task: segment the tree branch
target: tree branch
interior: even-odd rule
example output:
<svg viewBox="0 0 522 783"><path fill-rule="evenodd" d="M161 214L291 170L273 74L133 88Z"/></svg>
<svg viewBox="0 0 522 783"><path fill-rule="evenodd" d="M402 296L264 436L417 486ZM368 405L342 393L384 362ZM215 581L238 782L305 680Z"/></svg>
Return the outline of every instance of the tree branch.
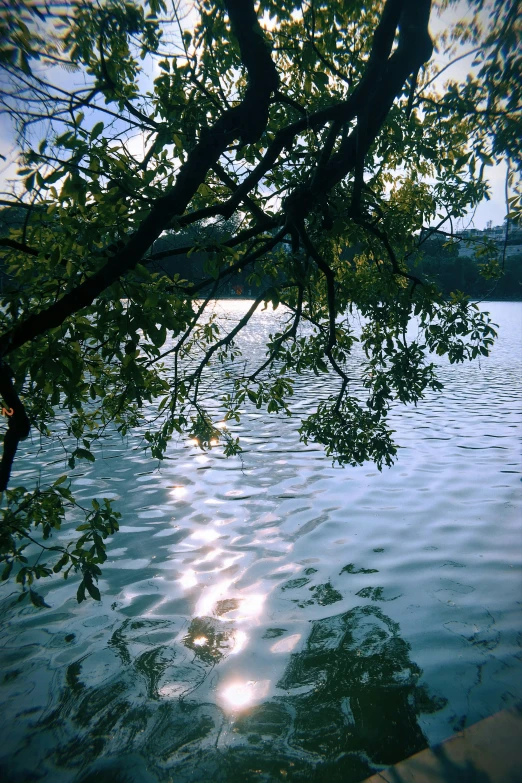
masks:
<svg viewBox="0 0 522 783"><path fill-rule="evenodd" d="M0 465L0 493L7 489L13 463L19 442L28 436L30 429L30 423L23 405L14 387L12 380L13 375L11 370L5 363L0 361L0 395L12 413L8 413L8 429L3 438L3 450Z"/></svg>
<svg viewBox="0 0 522 783"><path fill-rule="evenodd" d="M40 254L36 249L29 247L27 244L18 242L14 240L7 238L0 238L0 247L8 247L19 251L32 256L36 257Z"/></svg>
<svg viewBox="0 0 522 783"><path fill-rule="evenodd" d="M233 31L238 39L242 57L248 73L248 83L243 102L224 112L211 128L202 130L200 139L180 169L177 180L171 191L157 200L148 215L123 249L116 254L98 271L52 305L15 326L0 337L0 355L5 355L50 329L58 326L74 313L91 304L98 295L139 263L150 246L166 227L173 216L182 214L210 169L234 139L239 138L245 143L254 143L266 127L271 94L278 88L278 76L255 12L253 0L229 0L226 4Z"/></svg>
<svg viewBox="0 0 522 783"><path fill-rule="evenodd" d="M284 342L289 339L295 339L297 333L297 329L302 315L303 301L303 295L304 293L302 285L298 285L298 299L294 313L294 316L292 326L288 329L275 340L272 348L266 361L255 370L249 377L249 381L254 381L258 375L270 365L276 357L279 349Z"/></svg>
<svg viewBox="0 0 522 783"><path fill-rule="evenodd" d="M257 219L260 224L265 224L271 220L256 203L249 196L245 195L242 200L245 205ZM237 190L238 186L224 168L217 161L212 167L212 168L222 181L233 193Z"/></svg>
<svg viewBox="0 0 522 783"><path fill-rule="evenodd" d="M329 321L329 334L325 352L329 357L332 349L336 342L336 325L335 321L336 317L335 278L333 271L324 260L319 253L308 236L303 223L301 223L296 226L306 251L313 259L326 278Z"/></svg>

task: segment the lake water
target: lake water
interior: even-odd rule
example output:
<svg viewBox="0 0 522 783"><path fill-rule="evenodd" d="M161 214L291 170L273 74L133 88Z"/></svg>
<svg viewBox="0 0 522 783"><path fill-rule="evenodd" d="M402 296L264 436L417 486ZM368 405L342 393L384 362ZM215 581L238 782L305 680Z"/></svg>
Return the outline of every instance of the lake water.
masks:
<svg viewBox="0 0 522 783"><path fill-rule="evenodd" d="M522 699L522 554L520 417L522 353L522 303L487 303L501 334L490 358L456 367L439 360L445 391L430 395L417 407L397 409L391 417L400 449L396 466L379 473L373 466L335 468L318 447L298 444L299 420L247 409L239 427L244 449L242 458L224 459L218 448L204 454L187 441L173 442L161 467L144 455L140 438L107 441L95 464L74 472L73 487L78 498L113 497L123 515L121 530L112 540L100 585L103 601L76 604L74 583L57 578L39 588L51 608L42 611L17 603L13 582L2 587L0 645L2 730L0 777L5 781L93 782L207 781L356 781ZM50 479L65 472L59 450L39 454L37 441L26 444L12 482L29 484L40 473ZM298 380L292 406L297 416L311 409L338 385L334 378L309 376ZM259 313L241 341L248 356L262 357L263 336L274 329L275 314ZM220 303L224 318L238 318L249 303ZM210 406L220 406L207 388ZM66 527L58 539L69 539Z"/></svg>

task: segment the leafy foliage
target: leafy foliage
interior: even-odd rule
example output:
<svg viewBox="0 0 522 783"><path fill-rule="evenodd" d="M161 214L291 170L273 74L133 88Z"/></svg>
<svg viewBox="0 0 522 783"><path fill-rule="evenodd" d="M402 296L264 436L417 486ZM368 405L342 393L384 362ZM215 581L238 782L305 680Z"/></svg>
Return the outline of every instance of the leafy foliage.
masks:
<svg viewBox="0 0 522 783"><path fill-rule="evenodd" d="M94 598L100 601L100 593L95 583L101 573L99 565L106 560L104 539L118 530L119 513L112 511L110 500L105 499L102 506L96 499L92 499L92 510L83 509L75 503L69 488L65 487L66 476L62 476L45 490L37 489L31 492L22 487L6 491L6 501L0 532L0 552L4 566L1 578L7 580L15 567L16 582L29 591L22 592L20 599L29 596L34 606L46 606L43 600L32 587L35 581L61 572L66 580L72 571L82 573L77 595L79 603L85 599L85 590ZM50 546L41 542L48 542L54 531L59 530L65 518L66 508L76 506L84 513L84 521L75 529L82 534L65 546ZM32 564L24 552L30 542L38 543L40 554ZM55 562L51 565L40 561L41 555L50 552ZM38 541L32 536L39 535Z"/></svg>
<svg viewBox="0 0 522 783"><path fill-rule="evenodd" d="M61 442L69 468L96 459L96 443L110 428L123 435L143 426L152 457L162 460L174 433L197 439L203 449L221 443L227 455L240 453L240 444L229 429L218 426L201 401L200 389L212 367L222 368L225 420L235 422L245 402L289 415L295 375L334 373L339 377L339 393L301 423L301 438L318 442L340 463L390 465L397 453L386 418L394 402L417 403L427 391L441 389L429 351L457 362L488 354L495 334L491 321L456 290L448 300L417 264L426 234L463 216L488 193L486 167L508 157L509 220L518 220L522 200L515 171L520 159L517 2L473 0L474 20L445 32L435 44L450 55L456 45L469 45L474 69L463 85L450 81L441 94L429 30L430 0L343 1L199 0L191 11L159 1L110 0L94 6L84 0L53 6L21 0L16 6L3 1L0 31L1 106L17 123L20 145L19 180L2 213L3 286L0 311L0 394L12 414L6 422L0 476L2 510L0 558L37 605L42 603L31 585L52 573L81 572L78 600L101 597L96 584L105 555L105 539L117 530L118 515L107 500L82 510L62 481L45 488L7 488L18 445L33 427L47 443ZM262 304L283 307L288 319L267 342L266 360L257 368L242 369L237 337ZM237 280L255 292L255 300L234 326L219 321L209 311L209 302ZM65 547L47 546L54 531L81 512L78 537ZM360 369L364 395L355 395L347 363L357 340L365 353ZM180 255L198 274L169 273L165 259ZM411 342L405 332L412 316L418 319L419 337ZM85 86L75 88L68 71L80 71ZM41 549L32 560L23 554L28 541ZM361 335L355 335L355 314L365 322ZM39 561L49 551L59 559L48 565ZM485 274L498 274L488 261Z"/></svg>

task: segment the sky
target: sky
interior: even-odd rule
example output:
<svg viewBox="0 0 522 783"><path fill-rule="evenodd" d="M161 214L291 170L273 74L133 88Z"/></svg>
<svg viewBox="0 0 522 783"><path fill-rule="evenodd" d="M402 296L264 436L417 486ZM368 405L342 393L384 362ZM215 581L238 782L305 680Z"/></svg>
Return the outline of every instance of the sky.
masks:
<svg viewBox="0 0 522 783"><path fill-rule="evenodd" d="M505 184L507 169L506 163L486 168L491 191L491 198L480 203L474 212L469 214L462 222L462 228L474 227L483 230L491 220L493 226L502 225L506 214L505 191ZM460 0L454 6L446 10L440 15L432 12L430 19L430 31L433 36L439 35L450 25L463 19L472 17L468 1ZM444 85L448 79L464 80L470 71L472 56L458 61L447 69L434 84L441 93L444 89ZM448 59L436 54L433 61L443 66L447 64ZM467 51L468 47L460 47L456 57ZM486 18L483 23L485 29L487 24Z"/></svg>
<svg viewBox="0 0 522 783"><path fill-rule="evenodd" d="M493 167L488 167L487 173L491 188L491 199L478 205L477 209L466 217L458 228L472 227L483 229L490 221L495 225L502 225L506 211L505 206L505 185L506 167L504 163ZM9 180L15 178L17 167L16 161L17 151L14 129L9 118L0 114L0 155L4 156L5 160L0 159L0 191L4 191L0 198L5 198L5 192L9 190ZM451 23L471 14L469 10L468 4L465 0L461 0L457 5L447 10L439 17L434 12L431 17L430 26L431 32L436 35L444 29ZM447 70L436 84L439 90L443 91L446 78L464 78L469 71L471 57L460 61ZM64 83L75 77L62 71L61 79ZM439 55L434 55L441 64L446 64L446 60ZM151 64L151 80L157 76ZM139 147L143 142L136 138L133 143ZM189 19L185 19L185 26L189 26ZM137 154L141 154L141 149L136 149Z"/></svg>

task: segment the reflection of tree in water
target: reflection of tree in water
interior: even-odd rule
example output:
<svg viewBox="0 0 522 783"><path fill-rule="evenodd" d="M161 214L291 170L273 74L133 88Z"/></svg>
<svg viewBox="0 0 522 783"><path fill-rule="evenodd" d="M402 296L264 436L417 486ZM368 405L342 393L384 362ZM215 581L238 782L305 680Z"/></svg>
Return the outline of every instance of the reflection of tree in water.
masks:
<svg viewBox="0 0 522 783"><path fill-rule="evenodd" d="M277 687L287 692L231 719L214 704L198 702L198 686L214 673L214 666L228 653L230 626L211 618L195 618L184 632L181 622L161 620L126 620L113 635L107 649L93 665L88 656L68 666L66 688L61 691L60 704L39 723L34 739L40 753L47 743L43 734L49 732L47 752L39 763L55 781L71 780L70 770L86 772L75 779L85 783L131 783L138 779L145 781L201 781L211 777L214 783L287 780L298 781L359 781L371 773L374 765L393 763L427 746L418 722L418 713L435 711L444 705L416 684L421 672L409 658L409 646L398 635L399 627L372 604L312 623L312 629L303 651L293 654ZM13 781L28 780L14 774ZM97 680L96 688L85 684ZM70 772L62 777L64 766Z"/></svg>
<svg viewBox="0 0 522 783"><path fill-rule="evenodd" d="M370 605L315 622L304 649L292 657L278 686L288 692L287 696L259 706L236 723L240 732L260 737L284 738L285 744L295 751L307 754L310 761L322 759L316 772L322 780L359 780L372 771L367 761L381 765L394 763L426 747L427 743L417 719L420 712L433 712L444 706L444 701L431 698L425 688L416 684L422 671L409 659L409 646L398 634L399 627L376 607Z"/></svg>
<svg viewBox="0 0 522 783"><path fill-rule="evenodd" d="M233 635L230 629L212 618L204 617L197 617L192 620L189 627L187 635L183 639L183 643L185 647L193 651L196 657L205 664L214 665L224 658L230 650L231 642L233 647Z"/></svg>
<svg viewBox="0 0 522 783"><path fill-rule="evenodd" d="M408 659L409 647L398 635L398 627L376 607L366 606L315 623L304 651L293 656L279 686L289 691L289 700L296 712L291 745L331 757L344 752L363 750L377 764L389 764L408 756L426 746L426 741L417 721L419 711L438 707L416 683L422 671ZM293 697L292 691L307 685L310 691Z"/></svg>

